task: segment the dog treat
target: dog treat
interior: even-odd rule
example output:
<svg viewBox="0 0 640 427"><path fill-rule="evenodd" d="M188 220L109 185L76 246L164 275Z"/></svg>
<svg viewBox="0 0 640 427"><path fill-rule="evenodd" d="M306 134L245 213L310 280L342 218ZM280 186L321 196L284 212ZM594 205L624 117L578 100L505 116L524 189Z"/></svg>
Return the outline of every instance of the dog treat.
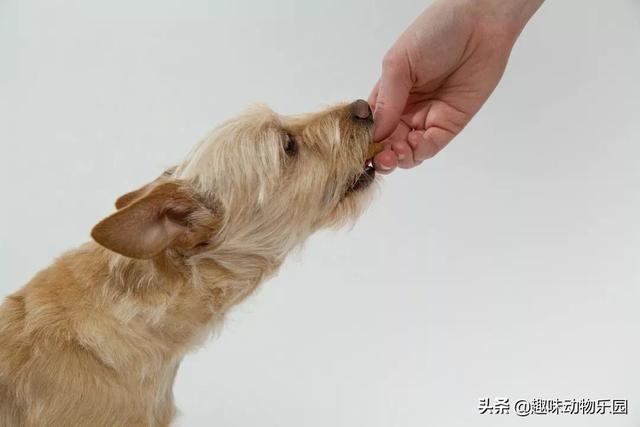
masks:
<svg viewBox="0 0 640 427"><path fill-rule="evenodd" d="M369 146L368 150L367 159L371 159L384 150L384 144L380 143L371 143Z"/></svg>

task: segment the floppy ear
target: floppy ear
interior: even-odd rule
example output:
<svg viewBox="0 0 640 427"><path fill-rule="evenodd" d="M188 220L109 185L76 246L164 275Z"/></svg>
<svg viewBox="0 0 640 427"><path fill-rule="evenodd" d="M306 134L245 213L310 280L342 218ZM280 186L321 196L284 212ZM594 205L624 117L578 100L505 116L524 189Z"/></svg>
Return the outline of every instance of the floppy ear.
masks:
<svg viewBox="0 0 640 427"><path fill-rule="evenodd" d="M113 251L128 257L140 259L148 259L156 256L171 247L187 250L208 241L217 227L217 219L213 212L194 198L184 185L176 181L167 181L148 185L145 191L139 190L137 197L131 199L127 205L103 220L93 228L91 235L96 242Z"/></svg>
<svg viewBox="0 0 640 427"><path fill-rule="evenodd" d="M116 200L115 205L118 210L123 208L130 204L135 200L141 197L146 193L156 184L162 181L166 181L173 173L176 169L176 166L173 166L165 171L163 174L150 183L143 186L137 189L123 195Z"/></svg>

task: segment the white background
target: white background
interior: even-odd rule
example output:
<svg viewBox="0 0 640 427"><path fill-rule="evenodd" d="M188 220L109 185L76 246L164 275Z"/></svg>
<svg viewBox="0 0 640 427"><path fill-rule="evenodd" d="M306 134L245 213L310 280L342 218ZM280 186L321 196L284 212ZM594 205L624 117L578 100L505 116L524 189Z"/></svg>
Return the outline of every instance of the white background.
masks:
<svg viewBox="0 0 640 427"><path fill-rule="evenodd" d="M318 234L286 264L279 275L231 314L220 335L183 361L175 389L183 426L517 426L631 426L640 424L640 119L640 4L635 0L590 1L564 0L546 3L520 37L502 83L471 125L443 153L414 170L397 172L386 179L373 205L353 230ZM254 101L264 101L282 113L306 112L336 101L366 97L378 74L382 54L425 5L422 1L258 1L0 0L0 294L12 293L61 252L88 239L89 228L112 210L115 197L157 176L164 167L178 162L205 132ZM478 415L480 397L629 399L629 416L544 416L530 417Z"/></svg>

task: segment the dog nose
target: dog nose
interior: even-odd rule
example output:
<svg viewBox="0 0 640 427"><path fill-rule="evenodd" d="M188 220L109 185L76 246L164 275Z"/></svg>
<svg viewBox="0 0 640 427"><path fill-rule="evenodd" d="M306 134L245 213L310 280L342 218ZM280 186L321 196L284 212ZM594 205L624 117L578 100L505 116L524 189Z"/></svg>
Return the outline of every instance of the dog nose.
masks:
<svg viewBox="0 0 640 427"><path fill-rule="evenodd" d="M372 120L372 113L369 105L365 100L359 99L351 104L351 113L353 118L359 120Z"/></svg>

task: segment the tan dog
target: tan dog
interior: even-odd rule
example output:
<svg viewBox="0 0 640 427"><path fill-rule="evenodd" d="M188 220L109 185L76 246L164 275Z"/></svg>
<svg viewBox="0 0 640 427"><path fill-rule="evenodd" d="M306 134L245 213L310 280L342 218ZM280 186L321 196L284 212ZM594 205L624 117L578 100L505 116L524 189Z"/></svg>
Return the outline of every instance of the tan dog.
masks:
<svg viewBox="0 0 640 427"><path fill-rule="evenodd" d="M0 306L0 426L110 426L168 426L175 414L172 390L177 367L187 351L204 340L228 310L252 292L267 277L275 273L289 251L320 228L339 225L356 218L364 206L375 172L368 162L379 148L371 142L372 118L368 104L361 100L304 117L282 117L261 106L223 124L196 147L186 160L151 183L116 200L117 212L97 224L91 233L94 241L66 253Z"/></svg>

